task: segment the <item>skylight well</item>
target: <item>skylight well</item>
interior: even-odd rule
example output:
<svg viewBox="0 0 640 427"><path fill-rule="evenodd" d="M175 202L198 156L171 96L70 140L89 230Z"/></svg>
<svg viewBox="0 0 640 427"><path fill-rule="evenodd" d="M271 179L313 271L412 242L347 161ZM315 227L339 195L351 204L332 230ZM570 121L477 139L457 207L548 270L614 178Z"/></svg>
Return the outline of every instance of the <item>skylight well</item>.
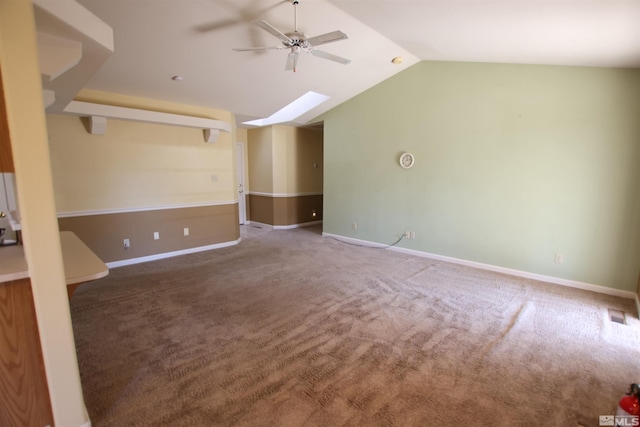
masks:
<svg viewBox="0 0 640 427"><path fill-rule="evenodd" d="M243 122L244 125L261 126L265 126L288 122L293 120L316 107L329 99L330 97L313 91L309 91L300 97L276 112L270 116L266 118L259 119Z"/></svg>

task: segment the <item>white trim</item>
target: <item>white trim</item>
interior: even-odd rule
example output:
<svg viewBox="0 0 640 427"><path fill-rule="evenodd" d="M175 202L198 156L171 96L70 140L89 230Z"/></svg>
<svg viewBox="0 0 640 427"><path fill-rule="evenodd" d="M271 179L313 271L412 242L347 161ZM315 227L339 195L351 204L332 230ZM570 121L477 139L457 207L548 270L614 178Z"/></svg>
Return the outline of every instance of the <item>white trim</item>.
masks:
<svg viewBox="0 0 640 427"><path fill-rule="evenodd" d="M162 210L189 208L198 207L217 206L235 204L239 202L236 200L232 201L209 202L189 204L146 207L128 208L114 209L94 210L80 211L60 212L56 213L58 218L86 216L108 214L127 213Z"/></svg>
<svg viewBox="0 0 640 427"><path fill-rule="evenodd" d="M233 246L239 244L242 238L238 238L237 240L204 246L197 247L181 250L146 256L142 257L127 259L119 261L115 261L106 263L109 268L114 268L163 259L188 254L217 249Z"/></svg>
<svg viewBox="0 0 640 427"><path fill-rule="evenodd" d="M300 228L307 227L323 223L322 219L317 221L307 222L303 223L288 225L273 225L252 221L250 225L261 228L265 228L275 230L280 230Z"/></svg>
<svg viewBox="0 0 640 427"><path fill-rule="evenodd" d="M245 181L245 173L246 169L245 160L245 144L237 141L235 144L236 164L237 168L236 172L238 183L237 189L238 193L237 195L238 199L238 210L239 216L238 221L241 226L247 222L247 215L245 189L246 188Z"/></svg>
<svg viewBox="0 0 640 427"><path fill-rule="evenodd" d="M634 292L616 289L598 285L555 277L487 264L445 256L409 249L394 246L387 248L390 250L416 256L438 260L452 263L481 269L545 282L585 290L630 299L636 298L637 302L637 296ZM348 242L374 247L386 247L386 245L323 232L322 236L331 237Z"/></svg>
<svg viewBox="0 0 640 427"><path fill-rule="evenodd" d="M324 237L328 237L336 239L336 240L367 247L376 248L383 248L389 246L389 245L353 238L345 236L339 235L323 232L322 235Z"/></svg>
<svg viewBox="0 0 640 427"><path fill-rule="evenodd" d="M323 195L323 192L314 192L292 193L269 193L261 192L251 191L247 193L250 195L254 195L268 197L289 197L310 196Z"/></svg>
<svg viewBox="0 0 640 427"><path fill-rule="evenodd" d="M86 408L86 405L83 404L83 407L86 419L87 419L87 421L79 426L80 427L92 427L92 424Z"/></svg>

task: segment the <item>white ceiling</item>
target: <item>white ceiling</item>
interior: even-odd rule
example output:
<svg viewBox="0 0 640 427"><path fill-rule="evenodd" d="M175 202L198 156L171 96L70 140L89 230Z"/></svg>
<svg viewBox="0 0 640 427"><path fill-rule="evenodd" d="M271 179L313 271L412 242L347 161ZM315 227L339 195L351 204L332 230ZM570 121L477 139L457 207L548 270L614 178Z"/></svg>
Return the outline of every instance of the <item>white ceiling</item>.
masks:
<svg viewBox="0 0 640 427"><path fill-rule="evenodd" d="M257 52L234 52L232 47L279 46L279 40L251 23L257 19L264 19L284 33L294 29L294 9L289 0L77 0L114 30L115 51L87 84L86 88L220 109L236 113L239 121L267 117L310 90L330 96L328 101L295 120L293 124L305 124L318 115L422 60L487 62L640 68L640 0L442 0L300 0L297 19L298 29L310 37L336 30L345 32L349 39L321 46L321 50L351 59L350 65L343 65L309 55L302 55L296 73L283 71L288 50ZM394 56L405 57L401 66L390 63ZM170 80L173 75L183 76L181 83Z"/></svg>

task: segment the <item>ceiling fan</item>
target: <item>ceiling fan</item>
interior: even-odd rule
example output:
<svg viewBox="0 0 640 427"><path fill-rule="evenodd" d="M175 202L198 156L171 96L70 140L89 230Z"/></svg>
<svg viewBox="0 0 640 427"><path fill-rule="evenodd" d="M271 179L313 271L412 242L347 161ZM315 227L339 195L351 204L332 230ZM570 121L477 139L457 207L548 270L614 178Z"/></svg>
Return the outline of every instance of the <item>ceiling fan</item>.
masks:
<svg viewBox="0 0 640 427"><path fill-rule="evenodd" d="M285 66L286 71L293 70L295 73L300 52L304 52L309 53L317 57L326 59L343 64L350 64L350 60L327 52L315 49L316 46L342 40L348 38L346 34L340 31L335 31L317 36L313 37L308 37L297 29L297 6L300 0L290 0L294 7L294 31L283 33L267 22L263 20L253 22L261 28L281 40L282 46L245 48L233 48L234 51L258 51L271 50L290 49Z"/></svg>

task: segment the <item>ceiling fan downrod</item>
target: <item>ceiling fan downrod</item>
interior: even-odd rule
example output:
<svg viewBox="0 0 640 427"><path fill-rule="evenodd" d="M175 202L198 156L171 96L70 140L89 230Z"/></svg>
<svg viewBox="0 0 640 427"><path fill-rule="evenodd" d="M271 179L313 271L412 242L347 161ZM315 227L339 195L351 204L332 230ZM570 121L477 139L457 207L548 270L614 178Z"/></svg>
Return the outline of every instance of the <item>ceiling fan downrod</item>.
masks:
<svg viewBox="0 0 640 427"><path fill-rule="evenodd" d="M298 31L297 24L297 6L300 0L289 0L294 7L294 31L285 33L282 32L264 20L253 21L259 27L280 40L280 46L270 46L243 48L232 48L236 51L261 51L277 49L290 49L285 66L285 70L291 70L296 71L297 62L301 52L305 52L317 57L343 64L349 64L351 60L320 50L316 49L316 46L343 40L348 38L346 34L338 30L309 38L304 34Z"/></svg>
<svg viewBox="0 0 640 427"><path fill-rule="evenodd" d="M294 7L294 31L296 32L298 31L297 26L297 7L299 3L299 0L291 0L292 3Z"/></svg>

